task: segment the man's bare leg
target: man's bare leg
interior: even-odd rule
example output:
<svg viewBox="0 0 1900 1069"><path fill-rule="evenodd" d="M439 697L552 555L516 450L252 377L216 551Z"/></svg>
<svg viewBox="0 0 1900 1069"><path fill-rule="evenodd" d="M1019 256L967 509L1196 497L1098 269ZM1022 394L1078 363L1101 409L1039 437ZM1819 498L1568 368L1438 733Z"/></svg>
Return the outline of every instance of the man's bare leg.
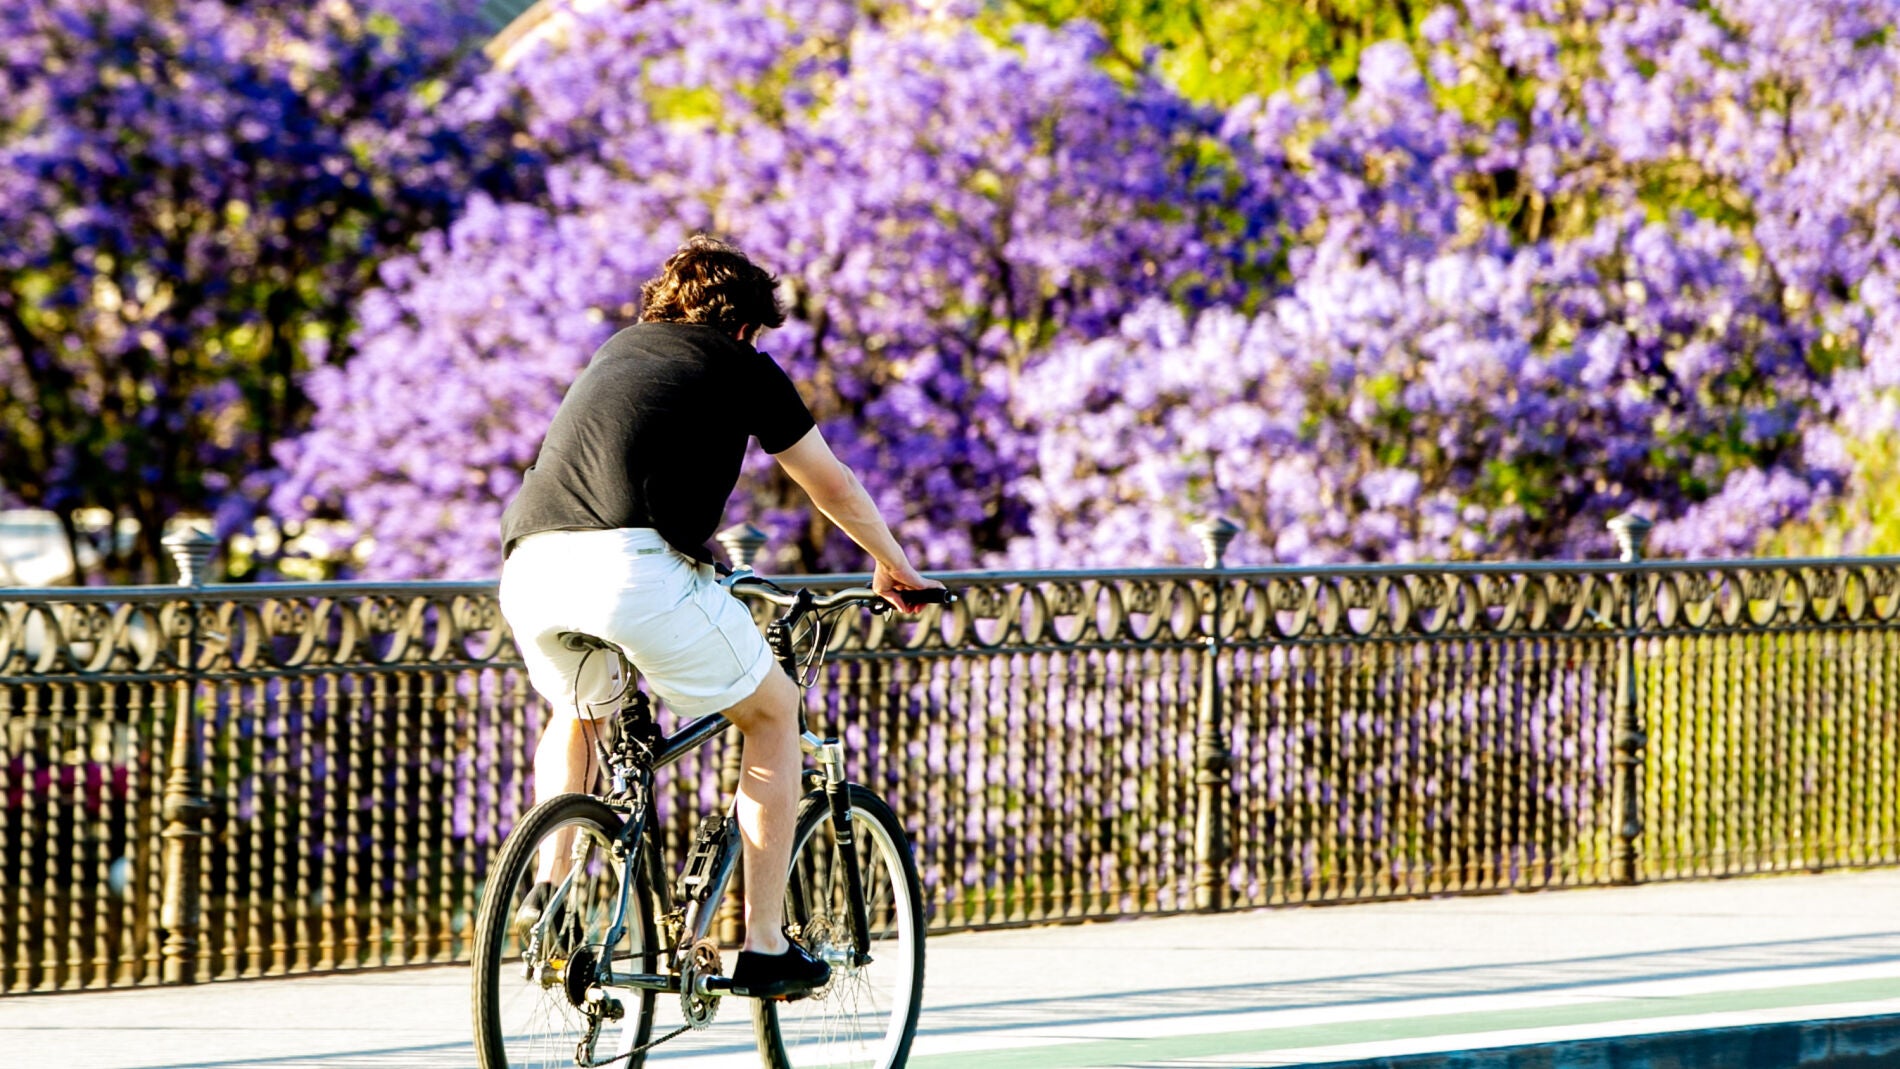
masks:
<svg viewBox="0 0 1900 1069"><path fill-rule="evenodd" d="M737 805L745 870L745 950L766 954L781 954L788 948L783 935L783 902L793 837L803 761L796 730L797 688L776 664L753 694L723 713L744 735ZM564 792L584 790L590 748L581 722L572 712L555 711L534 753L535 800L540 801ZM552 881L561 877L557 863L569 851L573 832L565 831L544 847L538 860L537 880Z"/></svg>
<svg viewBox="0 0 1900 1069"><path fill-rule="evenodd" d="M737 811L743 844L745 933L744 950L771 955L782 954L789 948L782 932L785 887L795 829L802 760L797 731L798 690L776 663L754 693L724 713L743 733L742 772L738 788Z"/></svg>
<svg viewBox="0 0 1900 1069"><path fill-rule="evenodd" d="M586 790L590 746L580 720L572 710L557 710L553 713L536 748L533 767L534 801L541 802L562 793ZM570 828L560 831L541 848L537 862L537 882L550 882L566 873L556 871L558 861L571 853L574 831Z"/></svg>

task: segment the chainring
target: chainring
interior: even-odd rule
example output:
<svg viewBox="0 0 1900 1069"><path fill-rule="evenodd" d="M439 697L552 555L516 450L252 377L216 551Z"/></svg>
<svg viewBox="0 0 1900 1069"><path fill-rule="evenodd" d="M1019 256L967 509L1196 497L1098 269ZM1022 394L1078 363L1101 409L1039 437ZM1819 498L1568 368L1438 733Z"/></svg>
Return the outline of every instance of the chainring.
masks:
<svg viewBox="0 0 1900 1069"><path fill-rule="evenodd" d="M697 990L701 977L722 976L719 949L710 939L701 939L694 943L686 955L680 972L682 1014L688 1026L699 1030L710 1024L716 1014L720 999L720 995L700 995Z"/></svg>

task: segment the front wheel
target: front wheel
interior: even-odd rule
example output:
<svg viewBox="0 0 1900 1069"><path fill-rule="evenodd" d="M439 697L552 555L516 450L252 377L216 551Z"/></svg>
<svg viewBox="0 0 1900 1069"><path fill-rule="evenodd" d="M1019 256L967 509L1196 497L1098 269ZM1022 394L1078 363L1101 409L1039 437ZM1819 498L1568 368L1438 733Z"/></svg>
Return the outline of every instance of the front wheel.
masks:
<svg viewBox="0 0 1900 1069"><path fill-rule="evenodd" d="M821 791L807 796L800 807L785 906L788 932L815 956L830 963L833 975L826 986L802 1000L754 1002L755 1031L761 1056L770 1069L812 1069L819 1066L896 1069L906 1062L920 1013L924 967L924 922L921 887L906 835L892 810L869 789L847 786L854 854L861 874L868 922L869 961L854 965L851 908L831 806Z"/></svg>
<svg viewBox="0 0 1900 1069"><path fill-rule="evenodd" d="M617 857L614 846L622 831L621 818L596 797L565 793L534 806L509 835L488 877L478 914L472 975L476 1048L481 1069L567 1069L605 1063L639 1069L645 1056L624 1057L651 1038L655 1001L653 992L615 984L632 973L654 973L657 956L653 922L644 889L635 880L632 858ZM624 933L609 941L612 921L625 900Z"/></svg>

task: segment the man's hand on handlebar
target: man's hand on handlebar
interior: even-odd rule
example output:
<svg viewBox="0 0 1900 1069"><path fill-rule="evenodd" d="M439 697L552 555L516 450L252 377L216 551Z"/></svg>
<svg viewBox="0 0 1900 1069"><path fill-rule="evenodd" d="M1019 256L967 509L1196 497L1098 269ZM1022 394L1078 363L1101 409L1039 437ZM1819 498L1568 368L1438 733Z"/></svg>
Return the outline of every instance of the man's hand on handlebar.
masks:
<svg viewBox="0 0 1900 1069"><path fill-rule="evenodd" d="M944 590L943 584L923 576L905 562L900 569L892 569L880 562L873 571L872 588L896 609L906 613L917 613L925 602L907 600L904 595L906 591ZM943 595L934 595L932 600L941 599Z"/></svg>

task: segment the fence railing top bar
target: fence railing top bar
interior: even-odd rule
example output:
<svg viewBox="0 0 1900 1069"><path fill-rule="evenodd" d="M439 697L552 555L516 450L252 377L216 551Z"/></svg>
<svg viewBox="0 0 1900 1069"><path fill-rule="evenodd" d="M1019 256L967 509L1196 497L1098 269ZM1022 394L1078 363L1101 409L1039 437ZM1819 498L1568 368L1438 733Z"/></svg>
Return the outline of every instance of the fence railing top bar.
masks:
<svg viewBox="0 0 1900 1069"><path fill-rule="evenodd" d="M1107 581L1196 582L1217 574L1229 579L1364 577L1400 577L1410 575L1514 575L1796 571L1806 569L1900 569L1900 556L1818 558L1725 558L1694 560L1486 562L1375 564L1275 565L1214 569L1191 567L1159 568L933 572L933 576L951 586ZM496 580L414 580L205 584L197 587L163 586L0 588L0 602L75 603L200 600L246 601L291 598L321 598L494 596L498 588ZM774 583L824 590L869 584L867 572L818 575L767 575Z"/></svg>
<svg viewBox="0 0 1900 1069"><path fill-rule="evenodd" d="M110 587L78 587L0 588L0 602L53 602L73 604L138 601L173 602L184 600L244 601L292 598L316 598L493 596L497 590L496 580L420 581L369 581L214 583L191 587L175 585L145 585Z"/></svg>
<svg viewBox="0 0 1900 1069"><path fill-rule="evenodd" d="M1694 560L1648 560L1632 563L1617 561L1458 562L1302 565L1230 566L1217 571L1227 578L1321 578L1337 576L1393 577L1420 574L1503 575L1546 574L1625 574L1629 573L1793 571L1803 569L1900 568L1900 556L1873 557L1793 558L1725 558ZM931 572L932 576L952 586L962 583L1012 583L1097 580L1204 581L1216 569L1183 567L1147 569ZM806 577L769 577L789 585L850 585L868 582L867 575Z"/></svg>

